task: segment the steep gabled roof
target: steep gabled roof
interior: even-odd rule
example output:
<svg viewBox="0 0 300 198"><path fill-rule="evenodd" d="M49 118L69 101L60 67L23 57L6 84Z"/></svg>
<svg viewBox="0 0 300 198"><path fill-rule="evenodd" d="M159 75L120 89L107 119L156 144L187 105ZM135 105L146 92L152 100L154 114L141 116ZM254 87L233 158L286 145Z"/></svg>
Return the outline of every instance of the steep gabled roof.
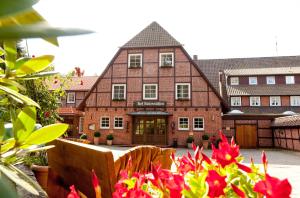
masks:
<svg viewBox="0 0 300 198"><path fill-rule="evenodd" d="M156 22L153 22L149 25L124 45L120 48L135 48L154 47L162 47L177 46L181 46L181 44L163 28Z"/></svg>

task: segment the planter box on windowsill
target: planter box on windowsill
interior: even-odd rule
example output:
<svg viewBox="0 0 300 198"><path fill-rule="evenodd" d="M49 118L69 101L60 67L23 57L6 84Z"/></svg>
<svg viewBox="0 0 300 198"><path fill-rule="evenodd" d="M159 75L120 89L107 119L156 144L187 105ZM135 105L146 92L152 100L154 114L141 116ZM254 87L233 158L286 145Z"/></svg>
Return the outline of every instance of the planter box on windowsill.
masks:
<svg viewBox="0 0 300 198"><path fill-rule="evenodd" d="M125 99L112 99L112 101L125 101Z"/></svg>

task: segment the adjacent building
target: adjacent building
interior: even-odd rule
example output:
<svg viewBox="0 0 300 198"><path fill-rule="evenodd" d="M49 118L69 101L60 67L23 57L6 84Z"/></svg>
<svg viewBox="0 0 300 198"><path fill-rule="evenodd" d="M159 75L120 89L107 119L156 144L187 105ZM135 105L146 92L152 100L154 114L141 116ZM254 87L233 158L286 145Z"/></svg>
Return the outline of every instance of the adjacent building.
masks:
<svg viewBox="0 0 300 198"><path fill-rule="evenodd" d="M197 144L201 141L201 136L205 133L213 135L217 133L222 127L222 111L226 111L226 103L215 88L208 80L197 65L191 58L185 50L182 45L157 23L153 22L147 27L121 47L87 95L84 100L80 105L80 108L85 111L84 130L91 139L95 131L101 131L101 141L104 142L107 134L114 133L114 144L139 144L172 145L175 141L180 145L186 145L186 140L189 135L193 135Z"/></svg>
<svg viewBox="0 0 300 198"><path fill-rule="evenodd" d="M71 136L77 136L83 132L83 128L84 112L77 109L77 108L93 85L96 81L98 77L96 76L84 76L80 77L73 77L62 87L65 91L66 95L60 99L60 106L58 109L58 113L63 119L65 123L69 124L68 134ZM50 90L54 90L60 88L60 81L56 80L50 84Z"/></svg>
<svg viewBox="0 0 300 198"><path fill-rule="evenodd" d="M226 101L230 108L230 111L224 112L223 119L223 130L229 136L234 136L239 144L243 147L270 147L274 146L274 134L271 126L274 118L300 113L300 56L287 56L285 57L240 58L232 59L195 60L200 68L205 74Z"/></svg>

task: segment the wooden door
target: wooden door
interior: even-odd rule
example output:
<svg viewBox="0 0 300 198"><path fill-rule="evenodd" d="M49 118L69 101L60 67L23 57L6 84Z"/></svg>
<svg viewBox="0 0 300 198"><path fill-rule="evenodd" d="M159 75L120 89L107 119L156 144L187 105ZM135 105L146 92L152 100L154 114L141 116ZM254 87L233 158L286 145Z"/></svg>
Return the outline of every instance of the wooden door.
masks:
<svg viewBox="0 0 300 198"><path fill-rule="evenodd" d="M237 125L236 128L236 141L240 148L256 148L257 146L257 129L256 125Z"/></svg>
<svg viewBox="0 0 300 198"><path fill-rule="evenodd" d="M141 144L160 145L166 145L167 143L167 123L166 118L162 117L137 117L134 119L133 134L133 144Z"/></svg>

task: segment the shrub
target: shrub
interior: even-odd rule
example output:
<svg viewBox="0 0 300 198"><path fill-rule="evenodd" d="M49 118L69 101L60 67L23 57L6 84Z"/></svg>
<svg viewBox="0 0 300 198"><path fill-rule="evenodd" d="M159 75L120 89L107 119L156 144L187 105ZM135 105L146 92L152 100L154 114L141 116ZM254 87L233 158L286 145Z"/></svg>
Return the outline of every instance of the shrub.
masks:
<svg viewBox="0 0 300 198"><path fill-rule="evenodd" d="M86 140L87 139L87 135L86 134L82 134L80 137L80 139L85 139Z"/></svg>
<svg viewBox="0 0 300 198"><path fill-rule="evenodd" d="M193 136L189 136L186 141L188 143L193 143L194 141L194 137Z"/></svg>
<svg viewBox="0 0 300 198"><path fill-rule="evenodd" d="M209 136L207 134L203 134L205 135L202 135L202 140L209 140Z"/></svg>
<svg viewBox="0 0 300 198"><path fill-rule="evenodd" d="M101 135L102 134L98 131L94 133L94 137L100 137Z"/></svg>
<svg viewBox="0 0 300 198"><path fill-rule="evenodd" d="M113 140L114 138L112 134L108 134L106 137L107 140Z"/></svg>

